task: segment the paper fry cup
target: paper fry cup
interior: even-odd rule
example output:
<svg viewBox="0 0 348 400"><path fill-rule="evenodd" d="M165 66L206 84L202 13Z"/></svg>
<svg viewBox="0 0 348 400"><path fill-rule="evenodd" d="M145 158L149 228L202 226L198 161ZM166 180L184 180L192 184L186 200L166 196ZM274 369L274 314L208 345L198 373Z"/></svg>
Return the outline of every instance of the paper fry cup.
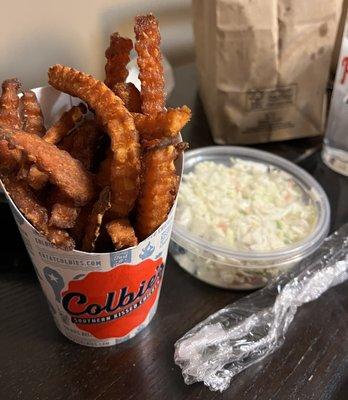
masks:
<svg viewBox="0 0 348 400"><path fill-rule="evenodd" d="M93 347L110 346L130 339L148 325L156 312L163 276L176 205L175 203L165 222L149 237L133 248L110 253L85 253L77 250L67 251L56 248L29 223L3 188L20 232L37 274L40 283L46 297L57 327L66 337L79 344ZM34 89L40 102L47 126L53 123L57 115L81 101L59 92L49 87ZM182 156L177 163L178 172L182 173Z"/></svg>

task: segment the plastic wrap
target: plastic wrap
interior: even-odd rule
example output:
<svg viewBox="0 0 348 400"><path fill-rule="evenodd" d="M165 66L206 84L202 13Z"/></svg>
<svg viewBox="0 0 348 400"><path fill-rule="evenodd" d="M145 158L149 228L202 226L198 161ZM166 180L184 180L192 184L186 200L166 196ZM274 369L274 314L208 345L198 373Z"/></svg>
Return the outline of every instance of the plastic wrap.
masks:
<svg viewBox="0 0 348 400"><path fill-rule="evenodd" d="M312 255L304 260L290 273L282 275L272 281L263 289L253 293L220 310L197 325L176 342L174 360L181 368L185 383L189 384L201 381L212 390L222 391L228 388L231 380L238 373L272 353L281 346L284 341L286 333L294 317L299 306L316 299L328 289L345 281L348 277L348 224L345 225L325 240L322 246Z"/></svg>

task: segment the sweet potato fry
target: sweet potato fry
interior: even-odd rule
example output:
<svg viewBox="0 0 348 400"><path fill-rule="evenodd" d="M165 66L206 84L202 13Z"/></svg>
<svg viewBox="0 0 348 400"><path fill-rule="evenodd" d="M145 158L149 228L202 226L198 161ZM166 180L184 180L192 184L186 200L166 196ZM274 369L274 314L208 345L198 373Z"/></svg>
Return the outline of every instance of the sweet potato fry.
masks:
<svg viewBox="0 0 348 400"><path fill-rule="evenodd" d="M10 128L19 129L22 125L19 112L19 107L20 101L17 93L20 87L20 83L16 78L5 80L2 84L2 93L0 99L0 125L9 127ZM7 141L0 140L0 171L3 173L8 173L19 168L21 157L21 151L16 149L9 149Z"/></svg>
<svg viewBox="0 0 348 400"><path fill-rule="evenodd" d="M131 83L119 83L114 86L113 91L124 103L127 109L132 113L136 128L139 132L140 138L150 140L158 138L176 136L191 118L191 110L186 106L179 108L169 108L168 110L149 115L141 114L141 103L140 94L136 87Z"/></svg>
<svg viewBox="0 0 348 400"><path fill-rule="evenodd" d="M113 87L113 91L123 102L125 106L130 112L139 113L141 112L141 102L140 93L133 83L116 83Z"/></svg>
<svg viewBox="0 0 348 400"><path fill-rule="evenodd" d="M26 177L24 177L32 188L36 190L40 190L47 184L49 180L49 176L44 172L40 171L35 164L32 164L27 171Z"/></svg>
<svg viewBox="0 0 348 400"><path fill-rule="evenodd" d="M74 128L76 124L82 120L83 116L87 111L87 107L82 103L77 106L74 106L70 109L62 114L58 121L52 125L52 126L46 133L43 138L47 142L53 144L57 144Z"/></svg>
<svg viewBox="0 0 348 400"><path fill-rule="evenodd" d="M29 133L37 135L41 137L44 135L45 130L42 111L40 105L34 92L30 91L25 91L22 96L20 100L22 105L23 125L23 130ZM17 176L21 179L27 179L32 164L24 159L21 162L21 166Z"/></svg>
<svg viewBox="0 0 348 400"><path fill-rule="evenodd" d="M94 160L96 143L101 134L95 122L91 120L86 120L69 135L64 138L60 143L59 148L68 151L71 156L81 162L87 170L91 169ZM71 200L65 198L57 189L51 197L56 200L52 207L50 220L50 224L62 228L72 228L75 224L81 208L75 206Z"/></svg>
<svg viewBox="0 0 348 400"><path fill-rule="evenodd" d="M77 218L79 214L80 208L75 206L71 200L67 200L65 201L57 202L52 206L50 219L49 221L49 225L64 229L73 228L76 222Z"/></svg>
<svg viewBox="0 0 348 400"><path fill-rule="evenodd" d="M138 241L133 228L130 223L129 220L124 218L125 219L120 219L114 220L106 224L106 229L114 245L116 250L119 250L137 245Z"/></svg>
<svg viewBox="0 0 348 400"><path fill-rule="evenodd" d="M121 99L114 94L105 84L97 80L91 76L62 65L55 65L49 69L49 83L57 89L63 91L81 99L88 103L91 108L95 110L97 116L101 121L111 139L111 149L113 153L111 186L112 198L112 208L118 217L125 217L133 209L139 190L140 158L140 148L138 136L132 116L123 104Z"/></svg>
<svg viewBox="0 0 348 400"><path fill-rule="evenodd" d="M83 116L87 111L87 109L85 105L81 103L81 104L77 106L73 106L69 111L64 112L57 122L49 129L43 137L43 139L49 143L53 144L57 144L73 129L76 124L82 120ZM31 165L26 175L27 176L27 180L31 187L35 189L35 190L39 190L43 188L49 180L48 175L38 169L36 165Z"/></svg>
<svg viewBox="0 0 348 400"><path fill-rule="evenodd" d="M79 161L71 157L70 154L57 148L56 146L48 143L40 137L18 130L17 131L5 128L0 128L0 139L5 139L13 146L23 151L28 158L37 165L39 169L48 174L51 183L59 187L64 194L73 201L76 206L83 206L92 200L95 194L95 190L91 175L83 166Z"/></svg>
<svg viewBox="0 0 348 400"><path fill-rule="evenodd" d="M48 222L48 213L45 207L41 205L39 201L34 193L28 186L25 182L18 180L13 176L6 177L2 177L2 181L6 189L17 206L30 222L35 226L42 226Z"/></svg>
<svg viewBox="0 0 348 400"><path fill-rule="evenodd" d="M71 199L67 198L57 187L53 187L51 191L49 196L48 203L51 204L51 209L49 221L49 225L52 226L63 229L73 228L76 223L80 210L80 207L76 207Z"/></svg>
<svg viewBox="0 0 348 400"><path fill-rule="evenodd" d="M65 137L58 146L60 148L69 152L72 157L80 161L88 171L92 166L94 161L95 151L98 140L102 134L94 120L85 120L82 124L73 131L70 135Z"/></svg>
<svg viewBox="0 0 348 400"><path fill-rule="evenodd" d="M113 88L116 83L125 81L128 75L128 71L126 67L130 60L129 54L133 47L132 39L121 37L117 32L110 35L110 44L105 52L105 56L107 60L105 67L106 78L105 79L105 83L109 88Z"/></svg>
<svg viewBox="0 0 348 400"><path fill-rule="evenodd" d="M99 198L96 202L93 207L90 215L88 219L88 224L86 225L86 229L85 234L82 241L82 251L88 252L92 252L95 247L95 243L98 237L105 212L111 207L111 192L109 187L105 187L100 193Z"/></svg>
<svg viewBox="0 0 348 400"><path fill-rule="evenodd" d="M112 144L113 156L111 166L111 171L110 178L112 193L112 211L119 217L124 217L128 215L133 208L139 192L140 180L140 147L139 142L134 140L134 133L124 130L121 123L116 119L108 122L108 131L117 132L114 136Z"/></svg>
<svg viewBox="0 0 348 400"><path fill-rule="evenodd" d="M22 104L23 108L23 119L24 121L23 128L26 132L38 135L38 136L42 137L45 131L44 123L41 108L39 104L36 96L34 92L30 91L25 91L21 99Z"/></svg>
<svg viewBox="0 0 348 400"><path fill-rule="evenodd" d="M17 93L21 85L17 78L14 78L6 80L2 83L2 94L0 98L0 124L16 129L20 129L22 125L19 110L20 101Z"/></svg>
<svg viewBox="0 0 348 400"><path fill-rule="evenodd" d="M161 52L160 51L160 41L161 39L157 19L151 14L136 17L135 28L136 42L135 46L138 56L139 78L141 82L141 90L142 110L143 114L150 115L155 114L164 110L165 103L164 86L164 77Z"/></svg>
<svg viewBox="0 0 348 400"><path fill-rule="evenodd" d="M140 196L137 203L136 214L136 233L141 241L153 233L165 220L174 202L177 192L179 179L176 173L174 162L178 155L178 151L175 145L151 150L145 153L143 157L143 167Z"/></svg>
<svg viewBox="0 0 348 400"><path fill-rule="evenodd" d="M5 140L0 140L0 173L5 174L7 174L19 168L19 164L21 159L21 152L16 149L9 149L8 144Z"/></svg>
<svg viewBox="0 0 348 400"><path fill-rule="evenodd" d="M49 68L48 75L50 84L55 88L76 97L78 97L84 101L96 112L96 116L100 119L103 126L106 127L108 122L114 119L118 119L123 121L124 125L129 124L129 128L135 129L131 115L124 106L122 101L102 82L96 79L92 76L76 70L72 68L58 64ZM110 134L111 138L112 140L112 134Z"/></svg>
<svg viewBox="0 0 348 400"><path fill-rule="evenodd" d="M72 250L75 244L73 240L66 231L51 227L47 225L48 215L46 208L40 203L35 194L25 181L18 180L14 177L3 177L2 180L6 189L10 195L12 199L19 209L31 224L52 243L58 247L67 250Z"/></svg>
<svg viewBox="0 0 348 400"><path fill-rule="evenodd" d="M191 115L191 111L188 107L184 106L183 107L174 109L170 108L167 110L154 115L147 116L143 114L135 113L133 115L136 127L139 133L141 139L151 140L156 139L160 139L166 137L174 137L177 135L190 119Z"/></svg>

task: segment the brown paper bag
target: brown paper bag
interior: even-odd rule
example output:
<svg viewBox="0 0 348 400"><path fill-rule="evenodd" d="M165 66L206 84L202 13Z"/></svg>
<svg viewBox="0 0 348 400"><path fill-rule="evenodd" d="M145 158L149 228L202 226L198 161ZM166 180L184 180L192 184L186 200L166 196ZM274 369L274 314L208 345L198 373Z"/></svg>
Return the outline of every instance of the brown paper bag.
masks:
<svg viewBox="0 0 348 400"><path fill-rule="evenodd" d="M322 134L324 130L326 107L326 88L332 52L343 0L193 0L193 14L197 63L201 95L215 140L218 144L247 144L282 140Z"/></svg>

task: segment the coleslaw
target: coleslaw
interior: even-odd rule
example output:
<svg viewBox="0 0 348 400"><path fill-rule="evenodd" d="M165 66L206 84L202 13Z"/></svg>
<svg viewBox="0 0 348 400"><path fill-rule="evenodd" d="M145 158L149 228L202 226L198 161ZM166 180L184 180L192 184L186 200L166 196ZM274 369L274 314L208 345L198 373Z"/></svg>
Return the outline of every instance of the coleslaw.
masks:
<svg viewBox="0 0 348 400"><path fill-rule="evenodd" d="M236 158L232 158L229 166L211 161L205 161L196 165L193 171L183 177L183 181L180 188L176 216L176 222L191 233L204 239L215 245L224 246L236 251L269 251L282 249L297 243L304 239L313 231L318 219L317 210L312 200L304 195L304 191L291 175L271 165Z"/></svg>

